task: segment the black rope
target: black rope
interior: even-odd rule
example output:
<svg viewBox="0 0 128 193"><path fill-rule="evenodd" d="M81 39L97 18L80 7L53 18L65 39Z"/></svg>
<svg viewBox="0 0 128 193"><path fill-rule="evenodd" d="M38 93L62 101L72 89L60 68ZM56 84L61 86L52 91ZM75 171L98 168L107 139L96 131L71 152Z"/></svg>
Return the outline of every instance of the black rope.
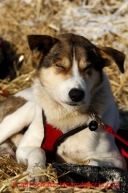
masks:
<svg viewBox="0 0 128 193"><path fill-rule="evenodd" d="M62 143L63 143L66 138L75 134L83 130L88 127L87 125L83 125L83 126L78 127L69 131L58 138L55 142L53 147L53 151L56 152L58 146Z"/></svg>

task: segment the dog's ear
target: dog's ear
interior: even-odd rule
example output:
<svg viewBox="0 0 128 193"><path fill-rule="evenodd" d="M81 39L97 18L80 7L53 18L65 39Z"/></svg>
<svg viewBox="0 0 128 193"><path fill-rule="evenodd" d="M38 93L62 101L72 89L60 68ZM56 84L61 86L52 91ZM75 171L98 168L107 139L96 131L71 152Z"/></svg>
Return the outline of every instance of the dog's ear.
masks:
<svg viewBox="0 0 128 193"><path fill-rule="evenodd" d="M96 49L97 51L104 60L104 62L103 67L108 66L110 65L112 61L116 63L119 69L123 74L124 72L124 66L125 54L115 49L108 47L99 47Z"/></svg>
<svg viewBox="0 0 128 193"><path fill-rule="evenodd" d="M57 39L47 35L28 35L27 38L29 47L32 52L34 59L35 57L36 63L39 63L43 56L45 56L50 50L55 43L56 43Z"/></svg>

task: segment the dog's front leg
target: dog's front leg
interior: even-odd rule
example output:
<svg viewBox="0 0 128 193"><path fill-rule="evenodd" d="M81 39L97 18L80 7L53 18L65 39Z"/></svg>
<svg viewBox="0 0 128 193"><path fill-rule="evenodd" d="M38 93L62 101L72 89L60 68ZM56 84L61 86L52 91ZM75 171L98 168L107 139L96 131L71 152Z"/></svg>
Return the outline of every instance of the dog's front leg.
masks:
<svg viewBox="0 0 128 193"><path fill-rule="evenodd" d="M40 181L45 181L46 179L44 176L40 177L37 176L40 175L41 171L39 167L44 168L46 168L46 159L44 150L40 148L41 146L42 141L44 137L44 129L42 117L42 110L37 104L34 118L30 126L29 127L20 143L16 153L17 159L18 162L28 164L28 168L27 171L34 172L32 173L36 174L35 180L37 181L42 180Z"/></svg>
<svg viewBox="0 0 128 193"><path fill-rule="evenodd" d="M35 106L34 102L30 101L27 102L22 106L14 112L11 114L6 116L0 124L0 144L4 142L5 140L9 138L13 135L17 133L22 130L32 122L35 111Z"/></svg>

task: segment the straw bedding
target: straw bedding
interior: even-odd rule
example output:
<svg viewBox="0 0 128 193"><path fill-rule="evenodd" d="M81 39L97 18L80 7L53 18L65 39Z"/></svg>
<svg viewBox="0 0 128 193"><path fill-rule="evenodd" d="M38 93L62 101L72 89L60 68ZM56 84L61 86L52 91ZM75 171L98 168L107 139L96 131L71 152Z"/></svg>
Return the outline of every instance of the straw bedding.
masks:
<svg viewBox="0 0 128 193"><path fill-rule="evenodd" d="M125 73L121 74L114 63L111 67L105 69L106 72L110 80L115 99L116 102L120 110L121 118L120 120L122 128L128 128L128 64L127 60L128 46L128 14L127 12L128 2L124 0L115 1L115 0L75 0L26 0L0 0L0 39L6 42L4 44L7 55L8 61L12 61L12 65L16 75L14 79L10 81L9 74L4 80L0 80L0 87L10 95L15 93L28 87L32 84L35 74L35 70L36 64L32 60L26 39L26 35L31 34L45 34L53 36L60 33L70 32L78 34L86 37L97 45L110 46L124 52L126 54L125 69ZM17 180L21 178L20 174L25 171L25 167L12 162L11 164L9 158L1 156L0 159L0 181L0 192L4 191L4 187L12 187L8 185L9 181L2 181L17 176ZM22 66L19 68L17 65L17 61L15 55L18 57L23 56ZM77 189L70 188L70 190L62 190L61 192L77 192ZM0 92L0 100L4 100L4 96ZM22 190L18 190L13 189L13 192L19 192ZM6 46L9 41L10 47ZM45 188L46 193L50 191ZM89 192L88 190L80 190L83 191ZM9 189L7 190L4 192L9 192ZM53 191L59 192L57 189ZM52 168L47 170L51 170L52 174ZM9 169L9 167L14 169Z"/></svg>

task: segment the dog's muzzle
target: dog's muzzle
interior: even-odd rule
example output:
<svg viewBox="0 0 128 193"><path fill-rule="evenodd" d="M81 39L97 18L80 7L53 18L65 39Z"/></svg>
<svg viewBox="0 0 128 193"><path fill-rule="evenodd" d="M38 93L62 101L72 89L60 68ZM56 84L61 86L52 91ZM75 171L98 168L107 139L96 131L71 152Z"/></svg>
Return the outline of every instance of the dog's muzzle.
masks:
<svg viewBox="0 0 128 193"><path fill-rule="evenodd" d="M69 95L70 99L74 102L79 102L83 99L85 94L84 91L74 88L75 89L71 89L69 92Z"/></svg>

